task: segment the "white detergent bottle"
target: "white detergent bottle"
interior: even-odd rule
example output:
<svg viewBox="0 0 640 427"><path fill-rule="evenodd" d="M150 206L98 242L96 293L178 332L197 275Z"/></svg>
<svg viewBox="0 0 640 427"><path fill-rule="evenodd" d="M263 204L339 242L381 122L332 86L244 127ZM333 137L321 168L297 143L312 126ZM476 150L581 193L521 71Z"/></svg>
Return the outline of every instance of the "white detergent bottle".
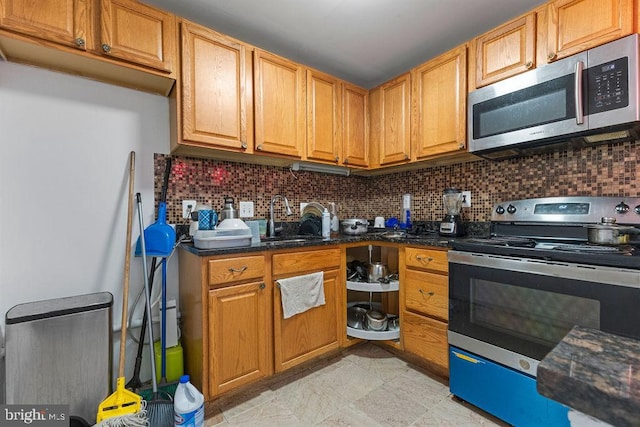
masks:
<svg viewBox="0 0 640 427"><path fill-rule="evenodd" d="M191 384L189 375L183 375L180 379L174 397L174 422L175 427L204 427L204 398L203 394L199 392L197 388Z"/></svg>
<svg viewBox="0 0 640 427"><path fill-rule="evenodd" d="M330 222L330 214L329 212L325 207L323 213L322 211L321 233L323 238L329 238L331 229L329 228L331 227Z"/></svg>

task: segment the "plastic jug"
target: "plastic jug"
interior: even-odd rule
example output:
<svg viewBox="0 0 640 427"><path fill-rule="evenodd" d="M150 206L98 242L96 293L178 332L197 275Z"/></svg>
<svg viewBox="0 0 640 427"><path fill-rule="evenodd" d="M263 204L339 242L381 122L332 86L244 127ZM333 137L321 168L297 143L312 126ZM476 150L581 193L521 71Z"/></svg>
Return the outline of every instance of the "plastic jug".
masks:
<svg viewBox="0 0 640 427"><path fill-rule="evenodd" d="M189 375L183 375L180 379L174 397L174 422L175 427L204 427L204 395L198 391L196 387L191 384Z"/></svg>

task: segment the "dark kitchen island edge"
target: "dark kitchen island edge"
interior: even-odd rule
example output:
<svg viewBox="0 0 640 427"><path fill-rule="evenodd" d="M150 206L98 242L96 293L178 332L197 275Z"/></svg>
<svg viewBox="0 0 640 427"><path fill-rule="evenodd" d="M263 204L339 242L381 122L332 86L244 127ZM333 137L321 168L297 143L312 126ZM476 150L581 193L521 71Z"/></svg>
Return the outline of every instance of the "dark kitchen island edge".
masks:
<svg viewBox="0 0 640 427"><path fill-rule="evenodd" d="M539 393L576 410L616 426L640 426L640 341L580 326L574 326L558 345L540 362L537 371L537 388Z"/></svg>

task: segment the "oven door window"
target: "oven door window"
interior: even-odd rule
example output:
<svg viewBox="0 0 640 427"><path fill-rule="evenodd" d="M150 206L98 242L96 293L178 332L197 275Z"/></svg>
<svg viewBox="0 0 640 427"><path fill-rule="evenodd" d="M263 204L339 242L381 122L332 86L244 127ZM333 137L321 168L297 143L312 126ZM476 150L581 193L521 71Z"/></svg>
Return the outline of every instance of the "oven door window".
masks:
<svg viewBox="0 0 640 427"><path fill-rule="evenodd" d="M640 321L637 308L640 295L640 289L551 276L460 264L450 263L450 307L449 330L540 361L569 331L575 324L626 336L638 335L630 323Z"/></svg>

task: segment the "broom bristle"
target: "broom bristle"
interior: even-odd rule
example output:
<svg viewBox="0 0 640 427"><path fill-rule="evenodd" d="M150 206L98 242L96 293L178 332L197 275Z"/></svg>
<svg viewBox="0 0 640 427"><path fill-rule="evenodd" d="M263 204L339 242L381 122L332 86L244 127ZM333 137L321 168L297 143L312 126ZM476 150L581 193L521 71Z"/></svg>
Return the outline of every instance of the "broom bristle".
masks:
<svg viewBox="0 0 640 427"><path fill-rule="evenodd" d="M147 416L151 427L174 427L174 409L172 401L162 400L151 400L147 402Z"/></svg>

